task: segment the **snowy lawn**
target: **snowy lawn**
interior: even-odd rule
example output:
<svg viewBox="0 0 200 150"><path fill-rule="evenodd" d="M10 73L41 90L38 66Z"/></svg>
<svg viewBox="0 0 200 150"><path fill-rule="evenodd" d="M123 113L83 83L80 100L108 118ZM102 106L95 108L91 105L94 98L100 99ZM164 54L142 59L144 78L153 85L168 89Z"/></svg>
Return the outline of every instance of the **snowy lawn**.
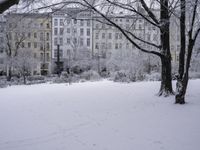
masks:
<svg viewBox="0 0 200 150"><path fill-rule="evenodd" d="M200 80L194 80L189 82L189 89L187 97L187 105L174 105L174 97L162 98L155 96L159 89L159 82L144 82L127 84L115 83L107 81L80 83L70 85L64 84L46 84L23 86L16 86L0 89L0 150L92 150L200 150Z"/></svg>

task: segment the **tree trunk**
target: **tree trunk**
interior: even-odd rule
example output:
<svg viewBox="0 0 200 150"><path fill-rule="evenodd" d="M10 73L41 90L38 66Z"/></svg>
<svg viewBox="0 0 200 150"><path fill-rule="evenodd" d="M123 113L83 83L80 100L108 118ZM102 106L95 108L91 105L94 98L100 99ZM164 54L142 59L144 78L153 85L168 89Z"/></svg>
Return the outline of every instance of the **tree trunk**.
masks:
<svg viewBox="0 0 200 150"><path fill-rule="evenodd" d="M185 30L185 0L181 0L181 8L180 25L180 34L181 38L180 42L181 48L180 46L179 61L179 66L178 73L179 73L177 78L176 89L177 95L176 93L175 99L175 103L178 104L185 104L185 95L188 82L188 73L189 72L185 72L185 54L186 45ZM185 73L184 75L184 71Z"/></svg>
<svg viewBox="0 0 200 150"><path fill-rule="evenodd" d="M185 54L186 44L185 29L185 0L181 0L181 9L180 24L180 37L181 35L180 46L179 61L179 67L178 71L179 75L178 78L181 79L183 78L183 76L185 69L184 71L185 67Z"/></svg>
<svg viewBox="0 0 200 150"><path fill-rule="evenodd" d="M161 57L162 68L161 69L161 85L158 95L160 96L164 95L162 96L166 96L173 95L174 94L172 86L171 71L171 58L163 57Z"/></svg>
<svg viewBox="0 0 200 150"><path fill-rule="evenodd" d="M12 69L9 65L7 73L7 81L11 81L12 75L12 70L10 69Z"/></svg>
<svg viewBox="0 0 200 150"><path fill-rule="evenodd" d="M160 20L161 20L160 34L161 45L162 47L161 52L162 56L160 57L161 59L161 66L162 64L161 73L161 85L159 93L159 96L168 96L174 94L172 86L171 68L171 61L170 44L170 20L169 13L168 0L161 0L160 8L161 10Z"/></svg>
<svg viewBox="0 0 200 150"><path fill-rule="evenodd" d="M177 88L177 93L175 97L175 103L178 104L185 104L185 96L188 83L188 78L189 80L188 75L188 73L185 73L183 79L178 79L177 82L177 86L176 84Z"/></svg>
<svg viewBox="0 0 200 150"><path fill-rule="evenodd" d="M186 62L186 66L184 75L182 79L178 79L177 84L178 90L177 88L177 93L175 99L175 103L178 104L185 104L185 96L187 88L189 77L189 71L190 65L192 54L193 49L195 41L191 39L189 39L188 49L188 53Z"/></svg>
<svg viewBox="0 0 200 150"><path fill-rule="evenodd" d="M25 85L26 83L26 75L23 75L23 79Z"/></svg>

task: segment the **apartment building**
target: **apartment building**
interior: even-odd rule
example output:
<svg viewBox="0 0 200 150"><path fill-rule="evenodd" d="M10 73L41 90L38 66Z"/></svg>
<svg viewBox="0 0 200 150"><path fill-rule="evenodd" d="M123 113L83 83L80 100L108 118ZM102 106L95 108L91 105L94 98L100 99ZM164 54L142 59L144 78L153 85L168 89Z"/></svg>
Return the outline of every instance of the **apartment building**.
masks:
<svg viewBox="0 0 200 150"><path fill-rule="evenodd" d="M132 55L138 55L139 51L118 29L108 24L106 20L99 15L89 10L81 10L81 8L65 8L61 9L53 9L52 14L50 15L45 13L41 14L7 14L7 32L14 48L16 45L16 40L19 40L19 37L24 38L20 45L20 49L30 49L34 54L34 58L37 59L37 67L34 67L33 74L48 74L56 71L58 59L60 59L61 69L66 70L75 60L91 58L109 58L117 53L123 58ZM112 13L108 14L108 17L117 24L131 34L133 34L142 39L151 43L158 45L160 44L160 29L152 25L140 16L136 14L129 15L122 12L117 13ZM177 24L177 19L172 17L170 29L171 29L170 42L172 57L172 62L177 63L178 61L178 52L180 48L180 41L179 28ZM159 51L156 47L144 43L132 36L130 36L134 42L146 49ZM159 11L154 10L156 16L159 16Z"/></svg>
<svg viewBox="0 0 200 150"><path fill-rule="evenodd" d="M6 20L4 16L2 15L0 15L0 75L5 73L5 65L6 49Z"/></svg>
<svg viewBox="0 0 200 150"><path fill-rule="evenodd" d="M46 75L51 73L51 42L52 44L51 37L51 18L48 14L42 13L44 14L28 13L25 13L21 14L8 14L7 17L7 31L9 39L6 39L9 41L14 55L18 52L16 51L25 50L33 52L33 56L36 61L36 66L33 67L32 74L42 74Z"/></svg>
<svg viewBox="0 0 200 150"><path fill-rule="evenodd" d="M54 66L54 70L55 70L58 57L58 50L61 64L63 69L64 69L68 68L72 59L74 60L87 58L92 56L92 43L93 45L92 36L92 15L91 11L81 11L80 9L68 8L67 9L63 9L58 11L53 11L52 20L52 58Z"/></svg>
<svg viewBox="0 0 200 150"><path fill-rule="evenodd" d="M121 57L126 57L126 55L130 55L130 53L137 54L138 52L133 44L116 28L108 24L107 23L101 16L96 15L92 17L94 21L93 32L93 36L94 48L93 46L94 56L99 55L105 58L109 57L117 52L120 52L123 56ZM111 20L120 26L120 27L128 32L132 33L139 37L139 38L144 39L145 37L145 21L137 15L133 16L126 15L122 13L118 13L120 14L112 14L108 16ZM141 42L136 40L134 37L130 36L130 38L140 45L142 44Z"/></svg>

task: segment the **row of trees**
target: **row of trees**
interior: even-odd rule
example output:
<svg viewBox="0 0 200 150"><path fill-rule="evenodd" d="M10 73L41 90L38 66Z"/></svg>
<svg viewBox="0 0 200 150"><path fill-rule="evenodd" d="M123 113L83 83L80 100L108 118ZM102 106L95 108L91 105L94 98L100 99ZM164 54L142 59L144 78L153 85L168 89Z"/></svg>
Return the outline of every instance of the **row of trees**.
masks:
<svg viewBox="0 0 200 150"><path fill-rule="evenodd" d="M177 86L176 103L181 104L185 104L185 96L187 88L189 76L189 71L192 55L192 54L197 37L200 31L199 21L198 18L199 0L135 0L82 0L76 1L64 0L61 2L53 5L61 8L65 6L81 7L84 10L91 9L105 19L104 23L113 26L117 29L139 50L145 53L154 55L160 58L161 66L161 84L159 92L159 96L167 96L175 93L174 92L172 86L172 75L170 43L170 17L175 16L179 21L181 39L180 43L181 47L179 55L179 62ZM143 18L147 22L156 28L160 31L160 40L159 44L152 43L144 39L142 39L133 33L130 32L122 27L117 23L109 18L110 13L121 11L131 15L136 14ZM138 41L154 47L156 50L150 50L138 44ZM144 12L143 14L136 8L137 4L141 7ZM159 10L159 15L156 16L155 9ZM44 8L48 8L45 5Z"/></svg>

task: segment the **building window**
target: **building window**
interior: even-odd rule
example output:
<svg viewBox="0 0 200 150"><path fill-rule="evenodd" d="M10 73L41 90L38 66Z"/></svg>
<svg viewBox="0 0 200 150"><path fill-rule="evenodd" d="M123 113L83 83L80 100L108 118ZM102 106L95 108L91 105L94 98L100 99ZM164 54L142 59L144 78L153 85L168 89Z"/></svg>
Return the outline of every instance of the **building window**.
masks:
<svg viewBox="0 0 200 150"><path fill-rule="evenodd" d="M80 20L80 26L84 26L84 20Z"/></svg>
<svg viewBox="0 0 200 150"><path fill-rule="evenodd" d="M58 26L58 19L54 19L54 26Z"/></svg>
<svg viewBox="0 0 200 150"><path fill-rule="evenodd" d="M43 27L43 23L40 23L40 27L42 28Z"/></svg>
<svg viewBox="0 0 200 150"><path fill-rule="evenodd" d="M46 47L48 51L50 48L50 44L48 43L46 43Z"/></svg>
<svg viewBox="0 0 200 150"><path fill-rule="evenodd" d="M67 28L67 33L70 33L70 28Z"/></svg>
<svg viewBox="0 0 200 150"><path fill-rule="evenodd" d="M77 38L74 38L73 41L74 44L77 44Z"/></svg>
<svg viewBox="0 0 200 150"><path fill-rule="evenodd" d="M74 24L77 24L77 20L75 18L74 20Z"/></svg>
<svg viewBox="0 0 200 150"><path fill-rule="evenodd" d="M129 43L126 44L126 49L129 49Z"/></svg>
<svg viewBox="0 0 200 150"><path fill-rule="evenodd" d="M87 36L90 36L90 29L88 27L87 32Z"/></svg>
<svg viewBox="0 0 200 150"><path fill-rule="evenodd" d="M140 23L139 25L139 30L143 29L142 28L142 25Z"/></svg>
<svg viewBox="0 0 200 150"><path fill-rule="evenodd" d="M96 50L97 49L99 49L99 44L97 42L95 45Z"/></svg>
<svg viewBox="0 0 200 150"><path fill-rule="evenodd" d="M48 61L50 61L50 57L49 53L46 54L47 60Z"/></svg>
<svg viewBox="0 0 200 150"><path fill-rule="evenodd" d="M111 39L112 39L112 33L109 33L109 34L108 38Z"/></svg>
<svg viewBox="0 0 200 150"><path fill-rule="evenodd" d="M34 48L37 48L37 42L34 42Z"/></svg>
<svg viewBox="0 0 200 150"><path fill-rule="evenodd" d="M119 43L119 49L122 49L122 43Z"/></svg>
<svg viewBox="0 0 200 150"><path fill-rule="evenodd" d="M67 25L69 25L71 20L69 19L67 19Z"/></svg>
<svg viewBox="0 0 200 150"><path fill-rule="evenodd" d="M50 28L50 24L48 22L46 25L46 28L50 29L48 28Z"/></svg>
<svg viewBox="0 0 200 150"><path fill-rule="evenodd" d="M70 38L67 38L67 44L70 44Z"/></svg>
<svg viewBox="0 0 200 150"><path fill-rule="evenodd" d="M118 47L118 43L115 43L115 49L116 49L120 48Z"/></svg>
<svg viewBox="0 0 200 150"><path fill-rule="evenodd" d="M34 38L37 38L37 33L35 31L34 35Z"/></svg>
<svg viewBox="0 0 200 150"><path fill-rule="evenodd" d="M28 38L31 38L31 33L29 31L28 35Z"/></svg>
<svg viewBox="0 0 200 150"><path fill-rule="evenodd" d="M60 26L64 26L64 20L62 19L60 19Z"/></svg>
<svg viewBox="0 0 200 150"><path fill-rule="evenodd" d="M80 30L80 35L83 36L84 34L84 29L82 27Z"/></svg>
<svg viewBox="0 0 200 150"><path fill-rule="evenodd" d="M90 44L90 38L87 38L87 45L89 48Z"/></svg>
<svg viewBox="0 0 200 150"><path fill-rule="evenodd" d="M87 26L90 26L90 20L87 20Z"/></svg>
<svg viewBox="0 0 200 150"><path fill-rule="evenodd" d="M57 46L58 44L58 39L56 38L54 38L54 45Z"/></svg>
<svg viewBox="0 0 200 150"><path fill-rule="evenodd" d="M44 44L40 43L40 50L43 50L43 45Z"/></svg>
<svg viewBox="0 0 200 150"><path fill-rule="evenodd" d="M119 34L119 39L122 39L122 33Z"/></svg>
<svg viewBox="0 0 200 150"><path fill-rule="evenodd" d="M60 28L60 35L63 35L64 33L64 28Z"/></svg>
<svg viewBox="0 0 200 150"><path fill-rule="evenodd" d="M63 38L60 38L60 45L63 46Z"/></svg>
<svg viewBox="0 0 200 150"><path fill-rule="evenodd" d="M46 40L49 41L50 37L49 33L46 33Z"/></svg>
<svg viewBox="0 0 200 150"><path fill-rule="evenodd" d="M58 35L58 28L54 28L54 35Z"/></svg>
<svg viewBox="0 0 200 150"><path fill-rule="evenodd" d="M31 44L32 43L28 42L28 48L31 48Z"/></svg>
<svg viewBox="0 0 200 150"><path fill-rule="evenodd" d="M102 43L102 49L105 50L106 46L106 44L104 43Z"/></svg>
<svg viewBox="0 0 200 150"><path fill-rule="evenodd" d="M40 33L40 39L42 42L43 38L43 33Z"/></svg>
<svg viewBox="0 0 200 150"><path fill-rule="evenodd" d="M73 30L74 34L78 33L77 32L77 29L75 27Z"/></svg>

